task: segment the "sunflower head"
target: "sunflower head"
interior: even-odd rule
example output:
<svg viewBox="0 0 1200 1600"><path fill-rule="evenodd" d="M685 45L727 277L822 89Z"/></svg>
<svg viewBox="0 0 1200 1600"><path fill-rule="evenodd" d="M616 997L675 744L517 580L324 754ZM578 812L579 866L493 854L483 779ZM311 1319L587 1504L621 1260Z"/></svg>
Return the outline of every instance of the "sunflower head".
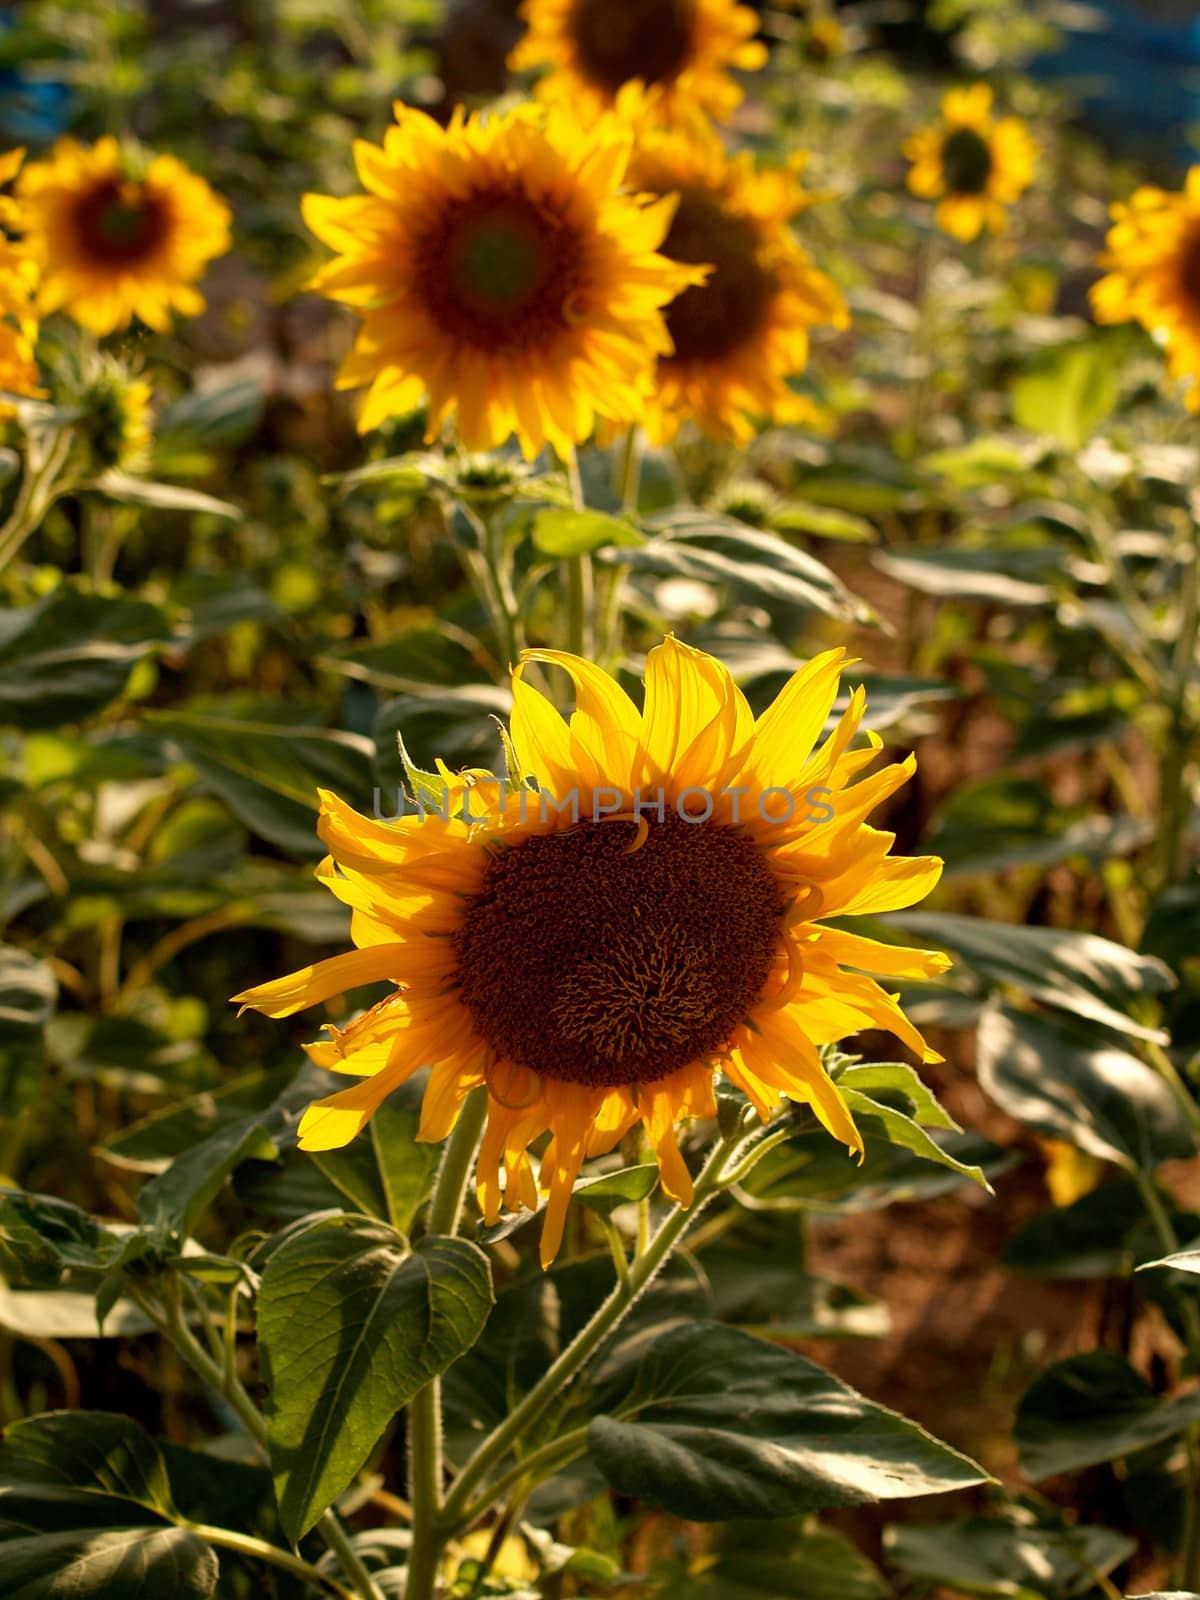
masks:
<svg viewBox="0 0 1200 1600"><path fill-rule="evenodd" d="M916 132L904 145L909 162L908 187L915 195L939 201L936 214L937 225L963 243L974 239L986 228L1000 234L1006 227L1006 207L1015 202L1032 181L1038 147L1020 118L994 118L992 90L982 83L967 89L950 90L943 98L941 124Z"/></svg>
<svg viewBox="0 0 1200 1600"><path fill-rule="evenodd" d="M674 348L659 361L645 426L654 442L668 441L689 418L710 436L744 442L753 436L753 418L778 422L811 420L813 409L793 393L786 381L807 366L810 328L821 323L845 328L849 318L840 292L794 237L789 223L817 199L800 186L801 157L785 169L760 168L749 154L728 157L716 132L701 118L690 118L685 125L666 128L642 124L629 178L638 188L660 196L678 195L677 207L661 251L674 261L710 267L705 280L686 289L667 309L667 327Z"/></svg>
<svg viewBox="0 0 1200 1600"><path fill-rule="evenodd" d="M306 196L307 224L339 253L314 279L314 288L358 310L364 321L356 346L340 371L341 386L371 385L359 422L364 431L428 398L431 439L453 411L460 440L469 451L493 449L515 432L528 458L550 443L564 453L591 433L597 415L625 424L639 418L654 359L669 346L662 309L680 290L704 275L658 254L674 205L629 195L623 186L633 135L623 120L607 115L587 129L563 108L524 108L486 119L458 115L445 130L420 113L401 106L383 147L357 146L358 171L368 194L348 199Z"/></svg>
<svg viewBox="0 0 1200 1600"><path fill-rule="evenodd" d="M1200 165L1190 170L1182 191L1172 192L1150 187L1138 189L1127 203L1114 205L1104 253L1099 262L1109 270L1091 289L1091 303L1098 322L1137 321L1162 340L1167 350L1169 375L1185 384L1185 400L1190 410L1200 412Z"/></svg>
<svg viewBox="0 0 1200 1600"><path fill-rule="evenodd" d="M388 984L384 997L349 1026L306 1048L315 1062L356 1081L310 1108L300 1124L301 1146L318 1151L347 1144L396 1085L432 1062L418 1137L444 1139L469 1092L486 1088L489 1114L476 1176L485 1217L548 1198L542 1260L557 1254L570 1193L586 1157L609 1151L640 1122L656 1154L667 1193L687 1205L694 1191L675 1131L680 1119L715 1116L714 1081L723 1072L766 1118L782 1099L807 1103L833 1137L861 1152L856 1125L819 1052L863 1028L890 1028L923 1059L936 1059L879 978L928 977L948 965L941 955L884 945L826 922L916 902L938 880L939 861L891 857L893 835L870 828L866 816L912 774L913 759L863 778L881 743L855 744L866 702L858 689L826 735L845 655L835 649L802 666L758 720L721 663L670 638L649 653L642 710L594 663L550 650L531 651L514 674L511 746L517 770L502 782L480 772L446 778L443 799L391 824L364 817L325 794L319 830L331 853L317 875L352 911L353 951L236 996L241 1003L280 1018L367 982ZM574 682L575 709L568 720L524 676L530 663L561 670ZM550 1136L535 1170L531 1151Z"/></svg>
<svg viewBox="0 0 1200 1600"><path fill-rule="evenodd" d="M516 70L548 68L537 89L544 98L568 100L588 115L615 104L624 86L635 82L659 91L655 106L664 117L701 110L722 119L733 113L743 96L730 71L762 68L768 58L765 46L755 38L759 21L751 8L729 0L573 0L524 0L521 10L527 30L509 61Z"/></svg>
<svg viewBox="0 0 1200 1600"><path fill-rule="evenodd" d="M27 397L41 397L45 392L40 386L35 352L39 329L36 308L38 269L20 244L21 222L20 206L10 193L0 193L0 392ZM0 155L0 189L6 188L19 174L25 153L22 148ZM0 420L7 420L15 413L12 404L0 399Z"/></svg>
<svg viewBox="0 0 1200 1600"><path fill-rule="evenodd" d="M230 213L205 182L171 156L152 157L106 136L90 147L64 138L44 160L27 163L17 187L27 248L40 270L39 302L43 313L63 308L83 326L100 336L126 327L135 315L156 331L168 329L173 314L196 315L206 304L194 286L212 259L224 253L230 242Z"/></svg>

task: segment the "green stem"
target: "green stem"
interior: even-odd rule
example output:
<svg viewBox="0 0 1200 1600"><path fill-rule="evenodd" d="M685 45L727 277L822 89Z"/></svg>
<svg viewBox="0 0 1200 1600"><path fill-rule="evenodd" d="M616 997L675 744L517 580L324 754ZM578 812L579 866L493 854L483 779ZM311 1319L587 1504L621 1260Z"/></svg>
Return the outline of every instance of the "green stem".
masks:
<svg viewBox="0 0 1200 1600"><path fill-rule="evenodd" d="M522 1458L491 1484L474 1504L466 1508L453 1527L448 1530L448 1537L457 1537L476 1522L494 1505L527 1480L535 1483L560 1471L587 1451L588 1428L584 1426L562 1435Z"/></svg>
<svg viewBox="0 0 1200 1600"><path fill-rule="evenodd" d="M563 564L564 580L566 589L568 648L573 654L590 658L592 654L589 624L589 616L592 605L594 588L591 556L587 553L566 558ZM587 509L577 451L573 446L564 458L575 510L580 511Z"/></svg>
<svg viewBox="0 0 1200 1600"><path fill-rule="evenodd" d="M494 597L496 615L506 664L510 667L517 663L522 647L520 611L512 584L503 531L500 525L500 512L498 508L489 515L479 517L483 527L483 545L484 559Z"/></svg>
<svg viewBox="0 0 1200 1600"><path fill-rule="evenodd" d="M412 1511L412 1536L405 1593L407 1600L433 1600L446 1537L442 1531L443 1435L440 1381L436 1378L415 1395L408 1408L409 1495ZM432 1235L453 1236L459 1227L469 1179L489 1109L487 1089L475 1089L463 1105L457 1123L446 1144L427 1215L427 1229Z"/></svg>
<svg viewBox="0 0 1200 1600"><path fill-rule="evenodd" d="M227 1529L188 1522L182 1525L210 1545L226 1549L270 1564L342 1600L353 1600L352 1592L335 1579L288 1551L255 1537Z"/></svg>
<svg viewBox="0 0 1200 1600"><path fill-rule="evenodd" d="M1144 1043L1144 1052L1169 1086L1183 1114L1195 1134L1200 1134L1200 1106L1190 1088L1183 1078L1166 1048L1153 1039Z"/></svg>
<svg viewBox="0 0 1200 1600"><path fill-rule="evenodd" d="M471 1501L472 1493L556 1400L627 1313L639 1295L665 1263L703 1207L720 1187L724 1165L738 1141L722 1140L712 1150L696 1181L694 1204L687 1210L678 1205L669 1213L641 1255L631 1264L626 1282L618 1282L596 1313L532 1388L470 1458L458 1476L443 1509L443 1524L456 1527ZM419 1593L407 1600L423 1600Z"/></svg>
<svg viewBox="0 0 1200 1600"><path fill-rule="evenodd" d="M620 493L622 508L626 515L634 515L638 509L643 459L642 440L640 430L636 424L629 429L625 439L622 453L618 488Z"/></svg>

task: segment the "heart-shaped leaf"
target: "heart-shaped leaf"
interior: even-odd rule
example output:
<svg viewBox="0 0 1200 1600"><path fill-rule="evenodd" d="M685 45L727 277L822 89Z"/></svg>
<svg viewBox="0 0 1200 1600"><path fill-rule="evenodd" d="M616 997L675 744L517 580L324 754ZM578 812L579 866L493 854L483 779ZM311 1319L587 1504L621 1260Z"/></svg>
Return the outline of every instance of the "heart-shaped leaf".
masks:
<svg viewBox="0 0 1200 1600"><path fill-rule="evenodd" d="M354 1479L394 1414L476 1342L493 1299L489 1264L480 1249L463 1239L426 1237L412 1251L390 1227L361 1217L325 1217L291 1234L271 1255L264 1271L258 1305L258 1336L268 1390L267 1418L282 1526L297 1541Z"/></svg>

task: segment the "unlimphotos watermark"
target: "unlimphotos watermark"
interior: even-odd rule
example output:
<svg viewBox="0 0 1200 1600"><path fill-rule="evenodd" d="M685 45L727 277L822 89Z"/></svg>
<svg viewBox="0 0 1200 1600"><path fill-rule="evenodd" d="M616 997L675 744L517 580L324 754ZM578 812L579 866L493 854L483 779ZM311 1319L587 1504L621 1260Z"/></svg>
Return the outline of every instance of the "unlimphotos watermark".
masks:
<svg viewBox="0 0 1200 1600"><path fill-rule="evenodd" d="M410 796L397 788L393 810L385 812L381 788L373 790L373 814L378 821L394 822L412 816L423 822L434 816L445 823L455 819L471 826L486 823L505 811L510 798L517 798L519 823L565 818L573 825L586 820L596 824L608 819L637 820L644 817L664 823L670 811L685 823L704 824L715 817L734 826L756 819L766 825L785 826L798 821L820 825L835 820L834 790L816 785L798 793L781 786L756 790L736 786L715 791L699 786L684 788L671 801L665 789L628 791L603 785L583 790L577 786L557 798L546 791L508 784L505 779L467 785L455 804L448 787L436 801L427 795Z"/></svg>

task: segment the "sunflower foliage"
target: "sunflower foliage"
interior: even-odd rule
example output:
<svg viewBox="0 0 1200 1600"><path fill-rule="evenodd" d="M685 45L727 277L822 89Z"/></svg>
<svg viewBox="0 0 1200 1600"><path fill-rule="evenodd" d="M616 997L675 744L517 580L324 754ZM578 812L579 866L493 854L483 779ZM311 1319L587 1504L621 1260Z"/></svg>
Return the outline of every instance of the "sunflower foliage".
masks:
<svg viewBox="0 0 1200 1600"><path fill-rule="evenodd" d="M1010 0L942 2L909 28L869 7L701 0L376 0L187 5L29 0L0 25L0 1600L612 1600L879 1600L947 1594L1057 1600L1200 1594L1197 856L1200 175L1112 155L1042 71L1070 16Z"/></svg>

